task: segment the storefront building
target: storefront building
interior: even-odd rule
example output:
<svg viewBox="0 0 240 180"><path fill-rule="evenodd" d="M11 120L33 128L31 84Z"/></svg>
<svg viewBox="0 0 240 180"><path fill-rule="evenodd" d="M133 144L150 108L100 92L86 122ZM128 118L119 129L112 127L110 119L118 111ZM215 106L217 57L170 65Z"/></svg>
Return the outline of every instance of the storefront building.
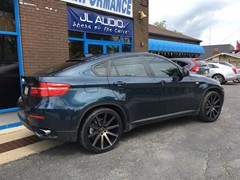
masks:
<svg viewBox="0 0 240 180"><path fill-rule="evenodd" d="M187 58L185 57L192 58L197 58L201 55L205 53L204 49L200 44L202 41L185 35L181 33L175 32L162 28L157 27L152 25L149 25L149 52L158 54L170 58Z"/></svg>
<svg viewBox="0 0 240 180"><path fill-rule="evenodd" d="M42 1L38 0L0 0L0 78L1 90L0 113L2 114L17 110L16 104L17 100L20 95L20 75L28 75L45 68L65 61L69 59L78 58L82 57L87 54L103 54L121 52L137 52L148 51L148 0L57 0L46 0ZM0 129L12 126L18 125L18 123L12 123L0 116ZM146 13L146 16L139 16Z"/></svg>

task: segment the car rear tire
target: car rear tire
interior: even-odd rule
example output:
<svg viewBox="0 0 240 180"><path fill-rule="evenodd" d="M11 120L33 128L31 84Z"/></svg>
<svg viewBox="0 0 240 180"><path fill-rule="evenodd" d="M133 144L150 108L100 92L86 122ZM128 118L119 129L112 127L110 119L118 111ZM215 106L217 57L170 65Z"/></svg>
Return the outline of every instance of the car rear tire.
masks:
<svg viewBox="0 0 240 180"><path fill-rule="evenodd" d="M200 111L198 116L200 120L204 121L205 122L213 122L217 120L221 112L223 102L222 98L219 93L214 91L209 91L205 96L202 102Z"/></svg>
<svg viewBox="0 0 240 180"><path fill-rule="evenodd" d="M121 136L123 127L122 126L122 121L120 117L116 112L111 109L107 108L100 108L95 110L86 118L86 119L82 127L80 134L80 141L83 146L88 150L91 152L96 153L102 153L106 152L115 148Z"/></svg>
<svg viewBox="0 0 240 180"><path fill-rule="evenodd" d="M212 78L220 82L220 84L222 84L226 83L225 79L221 74L217 74L212 77Z"/></svg>

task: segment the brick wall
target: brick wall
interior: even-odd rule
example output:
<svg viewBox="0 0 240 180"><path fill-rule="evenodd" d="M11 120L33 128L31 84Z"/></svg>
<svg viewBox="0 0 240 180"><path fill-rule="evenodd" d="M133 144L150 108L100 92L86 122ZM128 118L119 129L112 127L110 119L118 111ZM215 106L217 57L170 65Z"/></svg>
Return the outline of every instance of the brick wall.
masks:
<svg viewBox="0 0 240 180"><path fill-rule="evenodd" d="M21 28L22 50L23 58L24 74L27 75L50 66L63 62L69 57L68 42L67 17L66 7L66 3L58 1L52 0L19 0L20 18Z"/></svg>
<svg viewBox="0 0 240 180"><path fill-rule="evenodd" d="M68 39L67 12L66 7L66 3L56 0L19 0L20 18L21 28L22 48L23 58L24 74L29 75L37 71L53 65L58 64L65 61L69 58ZM143 11L149 17L148 8L148 0L133 0L134 33L134 52L148 51L148 17L140 20L139 17L139 11Z"/></svg>
<svg viewBox="0 0 240 180"><path fill-rule="evenodd" d="M149 35L148 24L149 11L148 10L148 0L133 0L133 8L134 26L134 52L139 52L148 51L148 39ZM147 17L140 20L139 17L139 11L143 11L147 16ZM141 45L142 43L143 45L143 46Z"/></svg>

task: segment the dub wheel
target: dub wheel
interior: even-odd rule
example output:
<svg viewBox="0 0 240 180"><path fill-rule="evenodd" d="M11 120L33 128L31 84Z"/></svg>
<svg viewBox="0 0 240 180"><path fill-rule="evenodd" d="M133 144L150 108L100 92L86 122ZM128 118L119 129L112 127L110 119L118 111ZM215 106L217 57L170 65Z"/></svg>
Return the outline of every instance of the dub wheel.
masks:
<svg viewBox="0 0 240 180"><path fill-rule="evenodd" d="M110 150L114 148L117 144L121 136L122 132L122 122L120 116L114 111L110 109L106 108L102 108L94 111L87 117L82 127L82 129L80 135L80 139L83 146L90 151L96 153L102 153Z"/></svg>
<svg viewBox="0 0 240 180"><path fill-rule="evenodd" d="M221 112L221 110L223 102L222 97L219 95L220 94L214 91L211 91L206 94L203 100L199 114L200 121L201 120L207 122L213 122L217 120Z"/></svg>

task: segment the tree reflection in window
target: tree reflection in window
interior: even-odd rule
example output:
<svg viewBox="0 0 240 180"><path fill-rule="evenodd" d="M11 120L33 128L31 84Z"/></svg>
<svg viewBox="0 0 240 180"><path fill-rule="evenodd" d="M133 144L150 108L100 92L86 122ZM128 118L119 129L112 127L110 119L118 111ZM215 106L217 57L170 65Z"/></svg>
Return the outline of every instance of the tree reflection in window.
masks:
<svg viewBox="0 0 240 180"><path fill-rule="evenodd" d="M0 21L1 19L0 26L0 31L9 31L14 32L15 30L15 25L14 8L14 1L12 0L0 0Z"/></svg>

